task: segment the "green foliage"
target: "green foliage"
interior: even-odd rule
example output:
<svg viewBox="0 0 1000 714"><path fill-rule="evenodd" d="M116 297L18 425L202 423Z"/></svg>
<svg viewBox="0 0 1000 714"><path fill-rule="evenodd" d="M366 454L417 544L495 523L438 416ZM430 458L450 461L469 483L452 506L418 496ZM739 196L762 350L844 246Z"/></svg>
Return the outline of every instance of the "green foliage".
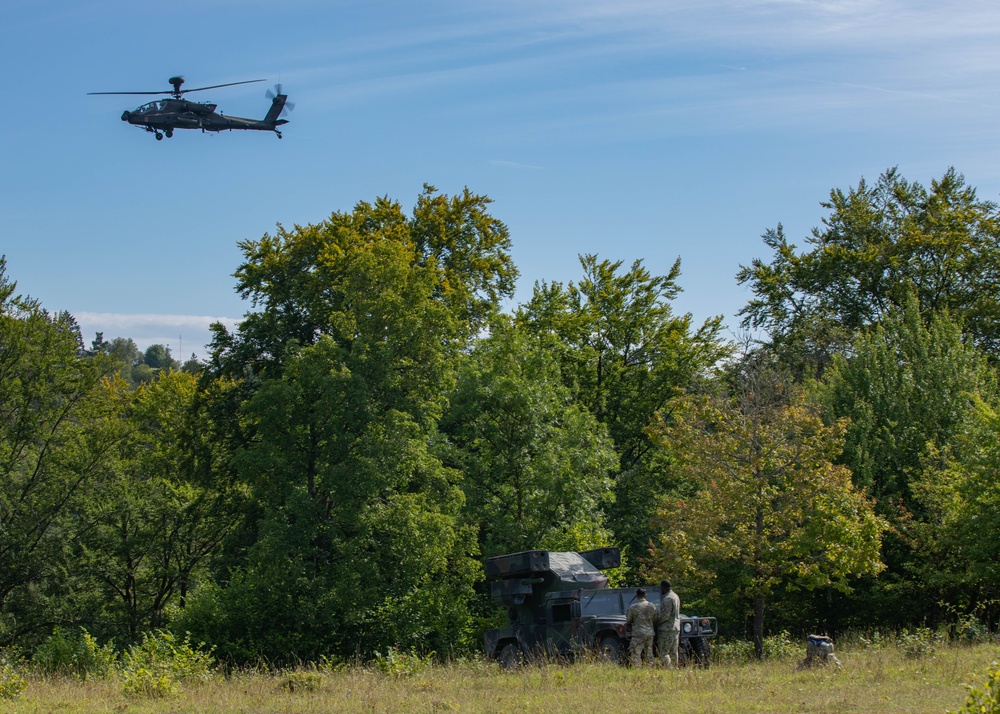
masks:
<svg viewBox="0 0 1000 714"><path fill-rule="evenodd" d="M82 679L105 678L113 673L116 663L116 655L112 642L100 646L96 640L85 628L80 628L79 632L65 632L59 628L55 628L50 636L34 650L32 664L46 674L72 675Z"/></svg>
<svg viewBox="0 0 1000 714"><path fill-rule="evenodd" d="M861 180L855 189L831 191L830 200L821 205L831 212L807 240L810 248L800 254L784 235L781 226L765 234L764 242L774 253L771 263L757 260L739 270L738 282L748 284L756 297L741 311L744 327L766 330L774 346L788 361L801 367L807 376L821 371L832 355L846 348L860 331L883 320L893 309L901 308L913 292L922 311L950 313L987 353L1000 355L1000 227L997 204L981 200L953 168L927 189L900 176L896 169L889 169L873 185Z"/></svg>
<svg viewBox="0 0 1000 714"><path fill-rule="evenodd" d="M514 287L505 226L485 213L488 199L467 192L448 199L427 188L410 219L389 199L358 204L352 213L335 213L321 225L301 227L241 244L246 260L237 272L238 290L260 307L242 322L235 336L219 329L208 377L233 384L211 408L230 451L223 460L254 501L255 517L242 533L241 555L219 586L195 594L181 621L204 636L213 633L222 653L238 658L263 656L277 662L313 659L323 654L370 656L385 646L419 644L446 652L475 642L468 605L480 568L474 529L462 521L461 473L442 462L443 444L437 429L463 350Z"/></svg>
<svg viewBox="0 0 1000 714"><path fill-rule="evenodd" d="M969 613L960 617L954 626L953 633L954 639L959 642L967 644L978 644L990 641L992 635L989 629L988 624L984 622L973 613Z"/></svg>
<svg viewBox="0 0 1000 714"><path fill-rule="evenodd" d="M121 665L122 689L126 694L154 698L170 695L177 691L179 682L205 680L211 676L214 664L213 647L205 651L203 643L196 646L191 646L189 633L181 642L170 632L157 630L150 633L144 633L141 642L130 647L123 655Z"/></svg>
<svg viewBox="0 0 1000 714"><path fill-rule="evenodd" d="M721 640L713 645L712 656L717 663L726 663L747 662L757 659L754 642L741 639ZM796 642L786 630L763 638L763 659L793 659L801 656L804 649L804 642Z"/></svg>
<svg viewBox="0 0 1000 714"><path fill-rule="evenodd" d="M914 485L915 494L926 511L927 526L922 531L922 551L932 556L926 568L926 577L933 583L951 584L962 593L975 593L975 599L958 600L955 604L965 611L974 612L976 608L995 608L1000 598L1000 540L995 536L1000 530L1000 484L995 477L1000 464L1000 414L995 403L974 395L972 406L955 436L943 449L929 449L924 472Z"/></svg>
<svg viewBox="0 0 1000 714"><path fill-rule="evenodd" d="M377 671L386 676L393 677L412 677L421 675L430 671L434 661L434 653L419 654L414 648L404 651L397 647L390 647L384 653L376 651L373 663Z"/></svg>
<svg viewBox="0 0 1000 714"><path fill-rule="evenodd" d="M661 532L650 549L645 573L653 580L668 574L671 579L705 589L715 587L754 604L754 634L758 657L763 656L763 616L767 599L778 589L830 587L848 592L851 577L878 573L882 568L878 553L884 522L874 514L871 503L853 487L848 470L833 463L842 448L845 422L826 426L815 412L796 398L786 404L780 376L757 364L736 381L729 396L678 397L670 403L671 422L661 420L649 429L653 440L674 447L679 472L698 488L692 499L669 498L661 500Z"/></svg>
<svg viewBox="0 0 1000 714"><path fill-rule="evenodd" d="M913 296L899 310L891 310L881 324L856 340L851 358L837 357L816 392L828 419L849 418L842 462L852 470L854 483L875 498L877 510L891 525L882 550L888 573L865 594L878 610L866 607L896 626L912 623L911 613L935 612L938 600L963 597L960 590L979 585L971 563L991 560L980 557L975 548L962 547L960 532L969 523L980 494L967 487L972 470L956 464L958 460L971 464L989 451L992 435L973 447L972 436L988 423L988 418L975 425L997 399L996 377L981 353L962 338L961 329L945 315L922 315ZM985 526L979 521L972 536L984 543L996 538L979 539ZM962 493L969 493L973 501L965 502ZM983 592L989 598L996 590Z"/></svg>
<svg viewBox="0 0 1000 714"><path fill-rule="evenodd" d="M619 460L613 498L607 508L609 530L615 533L616 544L644 554L652 534L649 525L655 510L656 497L679 486L662 462L663 451L655 449L644 432L652 417L681 388L687 388L706 375L729 350L719 337L721 318L710 319L695 329L691 315L675 316L671 303L679 292L680 261L676 261L667 275L652 275L639 259L624 271L621 261L600 260L594 254L579 257L584 275L577 283L536 284L531 300L517 310L516 321L538 336L558 338L549 349L558 359L562 380L577 400L609 431Z"/></svg>
<svg viewBox="0 0 1000 714"><path fill-rule="evenodd" d="M63 611L71 605L66 596L71 590L67 575L76 537L87 527L91 490L103 475L124 432L120 416L126 402L123 383L110 378L114 363L104 356L84 357L77 323L67 313L49 314L34 300L14 295L14 285L8 283L0 260L0 604L0 643L11 642L15 632L37 631L46 623L63 620Z"/></svg>
<svg viewBox="0 0 1000 714"><path fill-rule="evenodd" d="M17 661L13 659L7 651L0 650L0 700L10 700L19 697L23 691L27 688L28 682L21 674Z"/></svg>
<svg viewBox="0 0 1000 714"><path fill-rule="evenodd" d="M907 628L901 631L897 637L897 646L906 657L916 659L934 656L940 643L940 636L934 631L926 627L918 627L911 629Z"/></svg>
<svg viewBox="0 0 1000 714"><path fill-rule="evenodd" d="M949 714L1000 714L1000 662L994 660L985 673L985 680L979 685L969 685L969 691L964 706L955 712L949 710Z"/></svg>
<svg viewBox="0 0 1000 714"><path fill-rule="evenodd" d="M787 630L784 630L778 633L770 635L764 638L763 645L764 657L771 659L790 659L800 656L805 646L802 641L795 642Z"/></svg>
<svg viewBox="0 0 1000 714"><path fill-rule="evenodd" d="M851 358L837 358L825 378L821 395L830 419L849 418L851 422L845 435L844 461L852 470L855 482L881 501L883 513L900 503L911 512L920 512L909 486L923 472L928 444L944 447L951 443L962 427L977 398L994 399L997 381L980 352L963 342L961 329L946 316L934 314L922 319L917 301L912 296L901 309L890 311L881 324L855 342Z"/></svg>
<svg viewBox="0 0 1000 714"><path fill-rule="evenodd" d="M551 340L536 337L519 328L496 321L488 338L480 341L459 374L458 383L441 427L456 447L452 457L463 467L467 519L479 525L482 554L488 556L536 548L577 551L609 544L611 536L604 525L604 511L613 483L609 474L616 466L616 456L605 429L586 409L572 399L569 389L562 384Z"/></svg>
<svg viewBox="0 0 1000 714"><path fill-rule="evenodd" d="M178 362L172 358L170 350L167 346L160 344L153 344L146 349L143 355L143 363L154 370L165 370L179 367Z"/></svg>
<svg viewBox="0 0 1000 714"><path fill-rule="evenodd" d="M280 679L280 687L290 692L306 692L317 691L322 687L323 677L319 672L311 670L294 670L283 674Z"/></svg>

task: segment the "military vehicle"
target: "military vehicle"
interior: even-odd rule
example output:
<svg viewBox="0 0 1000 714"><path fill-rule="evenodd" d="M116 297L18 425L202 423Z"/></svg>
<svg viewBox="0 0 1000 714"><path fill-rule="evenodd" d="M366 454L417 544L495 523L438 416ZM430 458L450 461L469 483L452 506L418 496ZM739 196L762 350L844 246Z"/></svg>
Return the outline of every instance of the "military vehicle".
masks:
<svg viewBox="0 0 1000 714"><path fill-rule="evenodd" d="M626 626L626 612L635 599L636 588L608 588L608 579L602 570L621 566L619 548L601 548L582 552L554 552L535 550L487 558L486 573L493 599L507 608L508 626L487 630L484 637L486 654L506 668L515 667L527 659L539 656L575 658L586 652L597 653L607 661L624 662L631 634ZM692 663L708 666L710 659L709 639L717 634L717 620L710 617L691 617L682 615L679 651L681 664ZM646 587L648 600L659 606L660 594L659 587Z"/></svg>

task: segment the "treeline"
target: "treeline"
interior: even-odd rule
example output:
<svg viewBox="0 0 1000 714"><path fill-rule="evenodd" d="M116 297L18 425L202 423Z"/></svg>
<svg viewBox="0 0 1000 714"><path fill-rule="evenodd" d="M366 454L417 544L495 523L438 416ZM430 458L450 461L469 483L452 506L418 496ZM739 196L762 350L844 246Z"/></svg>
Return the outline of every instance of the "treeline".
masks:
<svg viewBox="0 0 1000 714"><path fill-rule="evenodd" d="M996 372L1000 351L1000 213L951 170L927 189L889 170L874 184L831 193L823 223L799 251L778 228L763 235L772 257L744 267L736 278L754 294L742 313L748 338L727 340L720 317L698 324L671 309L680 288L680 261L666 275L585 254L576 281L537 283L529 300L506 312L517 277L506 226L489 212L489 199L467 191L450 197L426 186L411 214L384 198L314 224L243 242L236 288L252 307L234 332L216 324L207 362L179 365L166 352L141 355L128 340L96 338L87 350L72 315L48 312L34 299L20 296L0 261L0 643L30 650L58 629L80 628L123 647L155 627L190 632L230 660L283 662L371 654L393 646L448 653L477 648L483 628L504 618L484 592L483 558L526 549L576 550L621 545L626 559L616 581L638 583L670 576L689 611L717 615L728 633L761 639L769 631L936 625L960 620L996 624L1000 537L1000 425Z"/></svg>

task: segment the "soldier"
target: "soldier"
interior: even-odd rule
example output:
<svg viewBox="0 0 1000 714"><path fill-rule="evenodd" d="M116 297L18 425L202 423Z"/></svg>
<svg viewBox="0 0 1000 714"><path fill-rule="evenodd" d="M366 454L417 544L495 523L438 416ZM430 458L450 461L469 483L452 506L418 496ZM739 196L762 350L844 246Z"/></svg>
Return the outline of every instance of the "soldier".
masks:
<svg viewBox="0 0 1000 714"><path fill-rule="evenodd" d="M663 579L660 583L661 593L661 599L658 622L658 648L664 664L668 667L678 668L679 662L680 606L679 596L672 590L670 582Z"/></svg>
<svg viewBox="0 0 1000 714"><path fill-rule="evenodd" d="M630 651L632 666L640 666L644 654L646 662L653 662L653 648L654 628L658 615L656 606L647 601L645 588L636 588L636 602L629 607L626 618L627 624L631 625L631 633Z"/></svg>

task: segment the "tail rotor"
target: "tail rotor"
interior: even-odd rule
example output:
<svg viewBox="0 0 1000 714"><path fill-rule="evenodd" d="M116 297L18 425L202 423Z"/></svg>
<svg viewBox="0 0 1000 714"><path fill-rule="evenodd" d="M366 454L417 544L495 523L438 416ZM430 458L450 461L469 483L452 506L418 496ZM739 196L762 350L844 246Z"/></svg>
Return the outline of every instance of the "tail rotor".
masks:
<svg viewBox="0 0 1000 714"><path fill-rule="evenodd" d="M272 89L265 90L267 98L273 102L278 96L286 96L283 92L283 88L281 82L274 85L273 91ZM286 100L279 116L285 116L294 109L295 104Z"/></svg>

